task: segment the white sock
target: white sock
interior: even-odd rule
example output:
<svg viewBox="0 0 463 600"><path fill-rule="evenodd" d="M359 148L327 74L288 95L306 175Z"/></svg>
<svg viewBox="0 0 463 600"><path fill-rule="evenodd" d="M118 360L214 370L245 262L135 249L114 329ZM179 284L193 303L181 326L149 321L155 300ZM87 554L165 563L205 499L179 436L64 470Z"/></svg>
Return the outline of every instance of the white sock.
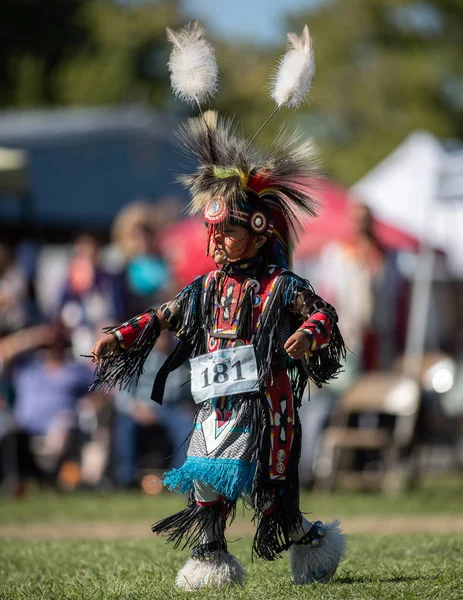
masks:
<svg viewBox="0 0 463 600"><path fill-rule="evenodd" d="M310 529L312 527L312 523L307 520L303 515L302 517L302 521L301 523L295 530L291 531L289 535L292 541L296 542L300 540Z"/></svg>

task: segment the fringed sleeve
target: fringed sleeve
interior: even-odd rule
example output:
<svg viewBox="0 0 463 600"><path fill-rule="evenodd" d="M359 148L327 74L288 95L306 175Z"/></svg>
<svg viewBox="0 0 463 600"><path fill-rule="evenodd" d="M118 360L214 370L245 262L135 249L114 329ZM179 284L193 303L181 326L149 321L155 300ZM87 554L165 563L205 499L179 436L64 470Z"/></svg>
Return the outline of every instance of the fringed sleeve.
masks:
<svg viewBox="0 0 463 600"><path fill-rule="evenodd" d="M147 358L159 336L161 329L161 325L154 308L145 312L120 325L104 329L105 333L112 333L118 341L120 350L117 354L105 357L99 361L95 373L95 378L90 388L91 391L100 388L110 389L117 386L121 389L133 389L137 384L140 376L143 372L143 366ZM188 345L188 353L180 353L176 347L176 356L181 355L182 361L170 361L170 370L162 368L160 372L164 378L163 386L169 372L184 362L191 352L191 348L200 338L197 332L201 329L202 317L200 312L202 284L204 277L198 277L171 301L165 304L159 309L165 319L169 324L171 330L176 331L181 343L181 349ZM162 398L162 393L158 396Z"/></svg>
<svg viewBox="0 0 463 600"><path fill-rule="evenodd" d="M90 391L103 388L110 389L117 386L121 389L131 389L136 387L139 378L143 371L143 366L147 358L160 334L161 329L159 320L154 309L149 310L118 326L105 328L103 332L113 334L119 342L120 351L116 354L106 356L99 361L96 368L94 381L90 387Z"/></svg>
<svg viewBox="0 0 463 600"><path fill-rule="evenodd" d="M315 293L308 281L300 280L294 291L293 311L301 316L304 320L298 330L304 332L310 339L311 343L309 355L302 359L304 369L309 377L318 387L336 377L342 369L342 362L346 357L346 347L337 323L338 319L336 310Z"/></svg>
<svg viewBox="0 0 463 600"><path fill-rule="evenodd" d="M112 333L117 339L119 346L123 350L129 350L132 346L145 327L150 324L153 317L154 310L151 309L139 315L120 325L111 327L107 327L102 330L106 333Z"/></svg>

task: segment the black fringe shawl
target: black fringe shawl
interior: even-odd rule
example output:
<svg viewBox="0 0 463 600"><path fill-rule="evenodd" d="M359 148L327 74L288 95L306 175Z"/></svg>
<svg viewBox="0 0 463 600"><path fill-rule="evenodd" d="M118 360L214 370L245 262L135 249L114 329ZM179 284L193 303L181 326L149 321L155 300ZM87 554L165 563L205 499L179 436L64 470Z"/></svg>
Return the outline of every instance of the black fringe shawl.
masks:
<svg viewBox="0 0 463 600"><path fill-rule="evenodd" d="M203 291L205 276L199 276L188 286L173 299L179 304L179 311L182 316L181 326L176 335L179 339L177 346L159 370L154 381L150 399L162 405L165 387L168 375L179 367L191 357L198 356L206 352L207 330L209 323L205 309L213 300L214 285L205 296Z"/></svg>
<svg viewBox="0 0 463 600"><path fill-rule="evenodd" d="M293 389L295 393L294 385L299 391L302 384L304 390L307 379L310 379L319 389L331 379L337 378L343 367L343 362L346 358L346 347L337 323L337 316L334 308L328 305L326 309L318 307L316 311L324 313L331 323L331 331L328 346L320 350L315 351L308 362L304 359L297 361L290 360L287 368ZM284 287L284 305L291 311L295 296L299 291L309 291L313 293L313 289L309 282L288 271L280 277L288 276L288 281ZM305 317L297 313L291 312L291 333L297 330L304 321ZM307 378L304 384L303 380L302 370Z"/></svg>
<svg viewBox="0 0 463 600"><path fill-rule="evenodd" d="M255 339L256 354L262 391L270 384L274 371L283 368L288 372L296 405L299 405L308 379L319 387L338 374L342 367L341 361L346 351L342 337L336 322L332 322L330 342L327 347L315 353L308 363L304 361L292 361L283 350L284 341L302 324L302 317L291 312L296 292L302 289L311 289L309 283L286 270L279 276ZM178 332L179 344L160 370L153 385L152 399L161 404L167 376L186 360L206 352L207 331L213 329L214 309L214 299L217 292L217 282L215 277L210 278L207 291L203 292L205 276L199 276L173 300L178 303L182 321ZM89 390L116 387L129 390L135 387L143 370L143 366L160 333L160 325L155 310L150 310L151 318L135 341L131 348L100 360L95 372L95 378ZM247 339L251 338L253 289L250 285L244 290L238 335ZM119 326L104 329L105 333L113 333ZM129 322L136 326L138 321L136 317ZM327 312L327 316L332 319L331 313Z"/></svg>
<svg viewBox="0 0 463 600"><path fill-rule="evenodd" d="M296 402L300 403L308 378L318 387L336 377L342 369L342 361L346 355L345 345L337 324L329 310L325 312L332 325L330 340L327 347L314 353L309 362L291 360L282 348L287 339L304 321L302 315L296 314L293 307L295 295L300 290L312 290L309 282L297 276L290 271L285 271L279 275L254 342L262 391L269 385L276 369L284 368L288 373ZM194 357L206 352L207 332L214 328L214 301L218 284L215 277L210 278L207 291L203 291L205 276L198 278L177 297L181 303L182 325L177 334L181 343L186 344L191 352L190 357ZM238 333L240 337L251 338L253 289L249 286L244 292L242 299L242 310ZM323 308L318 310L323 313Z"/></svg>
<svg viewBox="0 0 463 600"><path fill-rule="evenodd" d="M262 322L255 339L256 352L259 368L259 376L265 387L270 382L275 369L284 368L289 376L296 405L299 407L308 378L319 388L333 378L337 377L343 366L341 361L346 355L346 349L342 336L330 310L326 310L326 315L330 319L332 326L328 347L315 352L308 363L304 360L292 360L283 349L284 344L290 335L300 327L304 321L304 316L294 312L294 302L295 296L299 291L306 290L312 291L310 283L289 271L284 271L279 277L272 294L270 304L266 307ZM319 311L324 312L322 307Z"/></svg>

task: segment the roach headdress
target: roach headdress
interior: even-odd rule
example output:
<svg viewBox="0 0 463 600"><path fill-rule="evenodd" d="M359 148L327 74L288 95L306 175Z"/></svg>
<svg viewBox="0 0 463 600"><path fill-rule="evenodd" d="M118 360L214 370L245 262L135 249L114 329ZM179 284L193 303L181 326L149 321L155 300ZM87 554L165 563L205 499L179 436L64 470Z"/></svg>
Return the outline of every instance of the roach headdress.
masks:
<svg viewBox="0 0 463 600"><path fill-rule="evenodd" d="M231 120L219 117L216 112L210 110L188 120L179 130L178 139L182 148L197 164L194 172L178 178L191 193L190 214L202 213L210 234L229 223L240 225L248 229L252 235L264 235L269 239L265 246L270 262L289 267L298 232L303 226L303 217L316 216L317 202L314 197L315 186L320 177L320 167L317 151L312 140L305 137L301 131L288 132L282 128L267 152L261 153L253 147L254 138L282 106L297 107L307 98L315 68L312 46L307 25L301 37L288 33L289 48L280 61L272 80L271 95L277 107L250 142L237 129ZM173 92L182 99L197 105L201 112L201 102L217 92L218 73L213 49L203 37L204 31L195 21L177 34L168 29L168 37L173 46L169 63Z"/></svg>

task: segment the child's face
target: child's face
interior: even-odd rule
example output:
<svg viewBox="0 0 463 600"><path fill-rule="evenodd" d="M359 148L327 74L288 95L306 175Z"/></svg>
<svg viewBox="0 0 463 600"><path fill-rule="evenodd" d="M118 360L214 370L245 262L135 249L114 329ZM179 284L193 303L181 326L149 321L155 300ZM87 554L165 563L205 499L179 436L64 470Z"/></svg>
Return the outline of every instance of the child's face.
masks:
<svg viewBox="0 0 463 600"><path fill-rule="evenodd" d="M259 249L253 242L253 238L246 228L236 225L226 225L223 231L215 231L210 238L209 247L209 253L216 264L224 264L230 261L253 257L258 253Z"/></svg>

